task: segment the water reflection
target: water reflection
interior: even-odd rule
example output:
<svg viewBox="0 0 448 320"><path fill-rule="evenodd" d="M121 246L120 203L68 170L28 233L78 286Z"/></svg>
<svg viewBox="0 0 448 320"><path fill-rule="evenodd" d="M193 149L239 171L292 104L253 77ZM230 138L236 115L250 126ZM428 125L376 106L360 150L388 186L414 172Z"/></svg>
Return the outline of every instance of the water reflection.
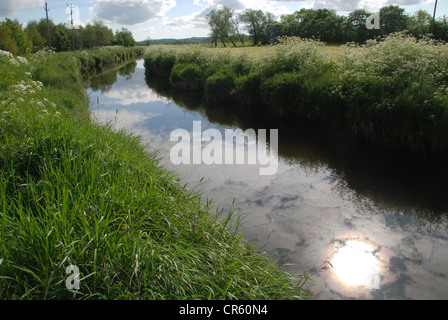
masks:
<svg viewBox="0 0 448 320"><path fill-rule="evenodd" d="M336 251L332 260L332 267L334 268L334 272L338 279L346 285L351 286L364 287L368 289L379 289L379 271L378 260L374 254L374 249L366 243L356 240L349 239Z"/></svg>
<svg viewBox="0 0 448 320"><path fill-rule="evenodd" d="M280 129L279 134L279 154L285 162L303 167L311 172L327 168L331 169L331 180L335 189L342 196L363 205L364 197L374 201L376 205L388 209L392 208L402 212L415 210L425 212L426 218L437 219L448 212L448 167L445 159L438 160L396 151L386 150L354 138L349 131L331 129L294 119L276 119L272 117L263 117L258 107L242 107L237 104L207 103L201 95L193 95L186 93L173 92L165 81L159 79L146 79L147 85L162 95L171 99L179 107L192 112L197 112L213 124L237 127L245 130L251 128Z"/></svg>
<svg viewBox="0 0 448 320"><path fill-rule="evenodd" d="M117 81L119 75L123 77L127 80L131 80L132 76L135 71L138 62L132 61L118 67L113 68L109 70L103 72L98 76L94 76L89 78L87 82L87 86L91 89L95 91L100 91L101 93L105 93L110 91L112 87Z"/></svg>
<svg viewBox="0 0 448 320"><path fill-rule="evenodd" d="M334 290L339 293L349 297L364 298L370 298L369 292L374 289L380 289L380 261L377 256L377 252L378 248L374 248L373 245L357 239L346 239L338 241L334 248L334 252L330 259L326 261L330 268L327 266L322 267L329 273L326 277L327 285Z"/></svg>
<svg viewBox="0 0 448 320"><path fill-rule="evenodd" d="M388 153L349 138L346 133L317 128L310 124L261 118L256 110L246 111L234 105L207 105L200 96L174 94L160 81L145 83L143 64L139 61L131 80L119 75L116 82L106 91L88 89L92 99L92 112L98 117L102 116L116 127L126 129L142 136L142 143L168 153L167 167L176 171L192 190L200 190L205 196L214 199L217 208L231 208L246 216L241 229L249 240L273 256L276 263L286 264L291 272L310 274L315 282L315 297L319 299L345 299L349 298L388 299L448 298L448 242L447 223L448 201L447 196L448 174L447 165L429 165L421 159L406 159L407 155ZM215 128L221 131L228 128L279 129L279 171L273 176L258 176L258 166L244 165L174 165L169 162L170 134L174 129L183 128L191 132L193 121L201 121L203 129Z"/></svg>

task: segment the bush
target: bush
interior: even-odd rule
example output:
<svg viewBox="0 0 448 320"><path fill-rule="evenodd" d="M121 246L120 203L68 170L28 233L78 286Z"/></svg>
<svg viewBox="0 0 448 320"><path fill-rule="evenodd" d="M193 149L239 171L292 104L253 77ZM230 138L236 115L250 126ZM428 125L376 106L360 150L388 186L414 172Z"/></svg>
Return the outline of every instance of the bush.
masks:
<svg viewBox="0 0 448 320"><path fill-rule="evenodd" d="M446 137L444 120L447 112L448 51L446 44L436 42L430 39L422 39L418 40L405 34L398 33L389 36L379 41L370 41L365 45L348 50L346 55L337 63L338 84L336 90L342 98L347 109L346 120L355 133L377 143L396 148L424 152L430 151L445 152L448 141Z"/></svg>
<svg viewBox="0 0 448 320"><path fill-rule="evenodd" d="M145 57L145 63L146 73L153 74L158 76L169 77L170 73L176 62L176 56L169 54L162 55L158 55L150 57Z"/></svg>
<svg viewBox="0 0 448 320"><path fill-rule="evenodd" d="M235 87L235 80L236 76L232 72L220 71L210 76L206 79L205 86L206 96L208 100L213 101L230 101L233 97L233 91Z"/></svg>
<svg viewBox="0 0 448 320"><path fill-rule="evenodd" d="M169 80L171 85L177 89L188 90L197 90L203 88L203 83L202 79L203 71L201 67L197 65L193 64L176 64L171 71Z"/></svg>
<svg viewBox="0 0 448 320"><path fill-rule="evenodd" d="M257 104L260 100L261 91L260 89L262 78L259 74L252 72L251 73L237 77L235 84L235 95L237 99L243 103L248 105L252 105Z"/></svg>
<svg viewBox="0 0 448 320"><path fill-rule="evenodd" d="M261 85L261 92L263 97L267 104L271 105L277 109L281 114L288 113L297 108L298 103L303 84L302 76L300 74L288 72L289 73L280 73L263 81Z"/></svg>
<svg viewBox="0 0 448 320"><path fill-rule="evenodd" d="M309 77L313 77L319 74L323 70L324 66L330 62L330 60L327 56L325 50L325 44L316 40L308 39L303 39L295 37L286 37L281 39L280 43L274 47L274 55L266 56L263 68L264 75L271 76L279 72L299 72L304 76Z"/></svg>
<svg viewBox="0 0 448 320"><path fill-rule="evenodd" d="M309 78L300 73L290 72L284 72L276 75L263 81L260 88L261 94L266 104L274 108L279 116L286 116L291 115L311 120L320 120L327 123L338 123L342 117L341 113L342 109L339 103L328 94L328 87L330 86L329 79L324 77L313 78Z"/></svg>

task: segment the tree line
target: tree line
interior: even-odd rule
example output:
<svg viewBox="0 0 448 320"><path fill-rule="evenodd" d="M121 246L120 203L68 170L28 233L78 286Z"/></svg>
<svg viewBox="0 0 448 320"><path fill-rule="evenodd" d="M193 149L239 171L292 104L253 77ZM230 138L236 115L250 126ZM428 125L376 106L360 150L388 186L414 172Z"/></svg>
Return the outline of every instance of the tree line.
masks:
<svg viewBox="0 0 448 320"><path fill-rule="evenodd" d="M291 14L281 16L280 20L275 20L274 14L260 10L247 9L239 14L227 7L212 10L207 16L208 23L210 28L210 41L216 47L220 41L224 46L229 42L236 46L238 41L244 44L247 39L245 35L249 34L252 45L263 45L275 42L281 36L296 36L304 38L313 38L329 43L340 43L353 42L362 43L369 39L396 32L406 31L418 38L429 35L439 40L448 41L448 21L445 16L434 21L432 17L427 11L419 10L413 15L406 14L404 9L394 5L390 5L380 8L379 13L379 29L368 28L366 24L367 19L374 13L364 9L357 9L344 16L338 15L335 10L325 9L302 9Z"/></svg>
<svg viewBox="0 0 448 320"><path fill-rule="evenodd" d="M88 49L99 46L120 45L127 47L131 47L135 45L135 40L128 29L124 28L114 31L101 22L97 21L78 28L73 31L67 28L65 24L62 23L55 25L52 20L48 21L44 18L39 21L33 20L27 23L26 27L22 28L19 21L6 18L0 25L0 49L8 51L14 54L23 55L43 49L45 47L50 47L58 52L75 50Z"/></svg>

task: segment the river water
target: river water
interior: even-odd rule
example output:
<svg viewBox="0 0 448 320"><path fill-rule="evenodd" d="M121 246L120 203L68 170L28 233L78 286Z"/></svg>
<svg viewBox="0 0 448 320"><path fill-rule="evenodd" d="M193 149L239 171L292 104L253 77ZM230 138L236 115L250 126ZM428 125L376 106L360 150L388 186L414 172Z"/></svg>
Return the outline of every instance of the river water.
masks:
<svg viewBox="0 0 448 320"><path fill-rule="evenodd" d="M91 79L91 85L87 90L91 100L92 118L101 123L106 123L142 137L142 142L150 150L157 149L164 165L177 172L180 179L191 191L202 191L204 202L212 198L216 208L226 213L232 210L244 216L240 229L248 240L272 256L275 262L284 266L294 275L306 274L311 276L312 282L310 289L316 299L448 299L448 234L447 230L448 198L448 170L444 164L431 163L423 165L422 160L378 149L348 138L344 135L301 123L287 124L268 119L257 119L257 113L243 115L235 105L204 107L203 100L192 97L173 97L163 85L146 77L142 59L115 71L108 72ZM270 148L272 156L278 159L277 171L270 175L260 175L260 169L268 166L259 159L254 165L245 158L242 165L235 161L218 164L205 164L204 156L200 164L174 164L169 152L180 145L178 140L171 141L170 136L177 129L186 129L192 142L206 132L221 133L224 140L226 130L238 130L252 129L259 134L261 129L278 129L278 152L275 152L275 138L273 134L259 140L257 144L244 143L248 155L250 148ZM224 154L231 146L222 144ZM202 149L209 143L201 142ZM195 125L201 132L193 131Z"/></svg>

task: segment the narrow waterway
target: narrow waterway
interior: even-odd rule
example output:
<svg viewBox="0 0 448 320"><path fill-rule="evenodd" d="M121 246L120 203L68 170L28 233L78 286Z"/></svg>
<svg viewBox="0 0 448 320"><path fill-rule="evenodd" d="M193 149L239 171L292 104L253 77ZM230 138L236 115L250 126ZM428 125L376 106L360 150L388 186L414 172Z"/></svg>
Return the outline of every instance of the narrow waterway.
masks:
<svg viewBox="0 0 448 320"><path fill-rule="evenodd" d="M360 144L346 137L304 124L278 124L272 120L239 114L237 106L218 106L205 108L201 99L171 97L161 84L146 78L142 59L120 69L93 78L87 91L91 99L92 118L143 137L141 142L151 150L157 149L164 165L177 172L180 179L191 191L200 190L204 200L213 199L216 208L226 212L233 210L245 216L240 228L248 240L274 257L275 262L286 266L292 274L309 274L314 282L311 291L317 299L448 299L448 234L447 230L448 198L448 166L434 163L423 165L423 161L385 152ZM217 129L224 139L226 129L254 129L255 133L260 133L260 129L278 129L278 153L270 153L279 159L275 174L261 176L259 168L267 168L266 163L251 163L205 164L173 164L170 152L179 145L178 140L170 141L170 135L177 129L185 129L192 140L198 139L198 132L193 132L195 123L203 133L209 129ZM267 146L262 138L255 147L259 149ZM246 142L245 147L248 153L253 144ZM272 134L265 139L273 145ZM223 155L229 146L223 144ZM208 143L201 142L202 150Z"/></svg>

